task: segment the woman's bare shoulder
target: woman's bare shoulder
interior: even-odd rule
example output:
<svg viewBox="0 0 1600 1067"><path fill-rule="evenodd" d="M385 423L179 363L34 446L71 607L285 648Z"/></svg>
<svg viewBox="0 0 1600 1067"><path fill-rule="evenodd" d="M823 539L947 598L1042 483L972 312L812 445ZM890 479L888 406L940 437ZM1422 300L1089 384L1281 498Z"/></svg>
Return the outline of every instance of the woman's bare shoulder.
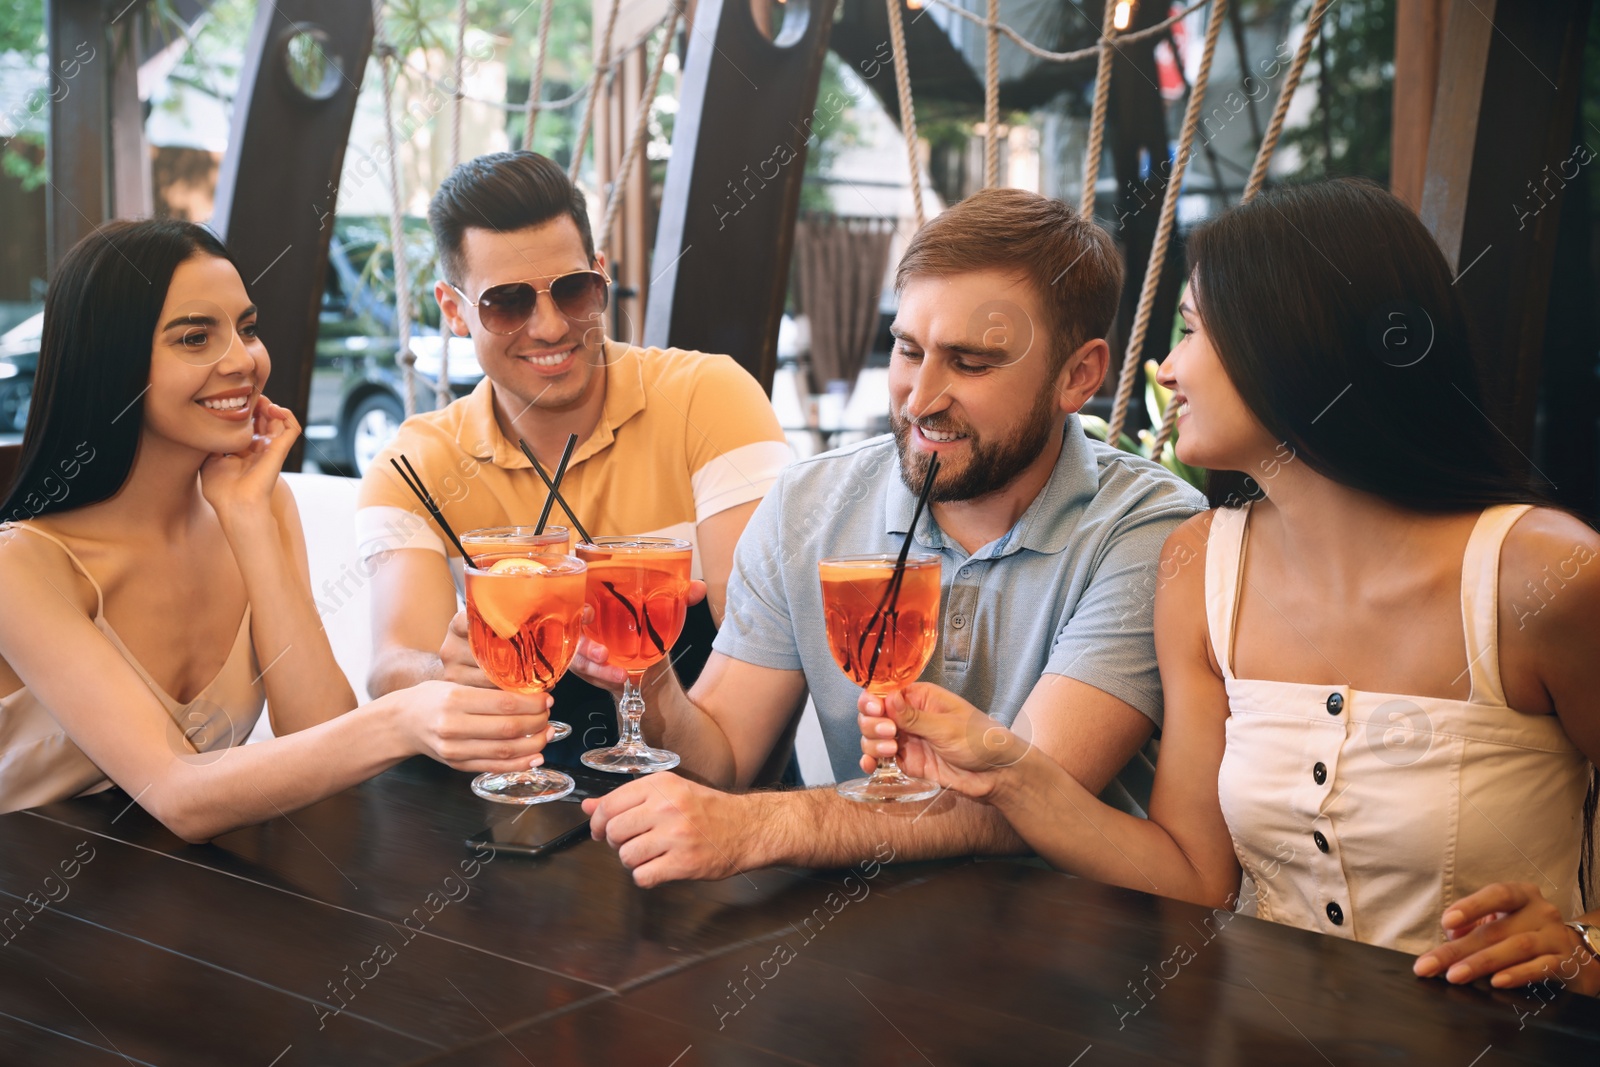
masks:
<svg viewBox="0 0 1600 1067"><path fill-rule="evenodd" d="M1501 601L1516 617L1519 629L1542 622L1558 627L1600 618L1600 534L1579 518L1559 509L1538 507L1522 515L1507 534L1501 548L1499 587Z"/></svg>
<svg viewBox="0 0 1600 1067"><path fill-rule="evenodd" d="M37 588L42 582L73 607L88 615L94 614L98 602L92 585L73 564L61 546L38 531L71 543L60 534L32 520L37 528L31 531L24 528L22 523L0 524L0 597L15 604L7 594L22 594L25 590Z"/></svg>
<svg viewBox="0 0 1600 1067"><path fill-rule="evenodd" d="M1163 584L1181 576L1187 577L1196 573L1203 575L1207 546L1218 509L1209 509L1192 516L1176 527L1167 537L1161 553L1160 572Z"/></svg>

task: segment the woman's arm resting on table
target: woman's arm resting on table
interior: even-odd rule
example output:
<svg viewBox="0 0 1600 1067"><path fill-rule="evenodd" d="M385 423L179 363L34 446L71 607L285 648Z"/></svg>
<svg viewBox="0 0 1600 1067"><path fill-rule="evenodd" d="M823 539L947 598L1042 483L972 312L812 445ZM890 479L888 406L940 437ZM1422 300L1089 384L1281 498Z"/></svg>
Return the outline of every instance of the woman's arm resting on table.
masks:
<svg viewBox="0 0 1600 1067"><path fill-rule="evenodd" d="M0 654L73 740L103 772L181 838L196 842L303 807L359 782L412 755L423 752L462 770L508 771L529 767L545 744L549 698L470 689L436 681L377 700L331 720L267 742L199 753L126 659L93 624L84 606L71 599L77 577L60 553L43 553L14 534L0 534L0 602L29 605L28 611L0 611Z"/></svg>
<svg viewBox="0 0 1600 1067"><path fill-rule="evenodd" d="M1568 736L1593 764L1600 763L1600 664L1593 652L1600 644L1600 535L1578 520L1551 509L1535 509L1514 526L1502 549L1502 607L1512 612L1521 646L1532 654L1536 674ZM1443 975L1454 984L1488 977L1497 988L1550 980L1576 992L1600 995L1600 966L1539 885L1517 882L1493 883L1451 904L1440 918L1448 942L1418 957L1413 969L1419 976ZM1555 571L1565 584L1532 612L1507 591L1521 591L1524 579ZM1576 918L1590 925L1600 925L1600 909ZM1502 616L1502 634L1512 634L1511 620ZM1594 856L1590 856L1587 868L1593 878Z"/></svg>
<svg viewBox="0 0 1600 1067"><path fill-rule="evenodd" d="M1413 972L1422 977L1443 976L1454 985L1488 977L1493 986L1504 988L1551 980L1567 990L1593 996L1600 993L1600 963L1573 928L1567 925L1558 908L1546 899L1538 886L1530 883L1494 883L1453 903L1440 919L1448 939L1445 944L1418 957ZM1600 926L1600 910L1579 917L1579 921Z"/></svg>

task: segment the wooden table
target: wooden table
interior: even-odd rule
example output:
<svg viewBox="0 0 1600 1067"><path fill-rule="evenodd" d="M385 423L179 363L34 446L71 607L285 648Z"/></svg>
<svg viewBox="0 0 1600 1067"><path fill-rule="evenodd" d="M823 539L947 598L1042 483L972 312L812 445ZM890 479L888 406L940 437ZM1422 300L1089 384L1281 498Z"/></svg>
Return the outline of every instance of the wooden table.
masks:
<svg viewBox="0 0 1600 1067"><path fill-rule="evenodd" d="M473 798L464 775L420 759L303 811L195 848L181 843L118 791L0 818L0 892L10 913L0 947L0 1063L269 1065L398 1063L703 1065L708 1064L1267 1064L1404 1062L1468 1066L1600 1063L1600 1002L1563 993L1504 992L1414 979L1405 955L1004 862L874 865L833 872L765 870L719 882L637 890L608 847L588 840L546 859L475 859L463 840L509 810Z"/></svg>

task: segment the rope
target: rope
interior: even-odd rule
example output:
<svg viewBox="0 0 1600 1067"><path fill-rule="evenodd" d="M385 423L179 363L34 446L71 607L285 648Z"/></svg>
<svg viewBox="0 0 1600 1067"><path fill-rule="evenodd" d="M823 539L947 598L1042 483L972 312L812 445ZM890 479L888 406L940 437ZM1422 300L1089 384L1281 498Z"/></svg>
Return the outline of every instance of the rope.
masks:
<svg viewBox="0 0 1600 1067"><path fill-rule="evenodd" d="M397 55L393 45L388 43L384 30L383 0L372 0L375 41L374 54L380 58L382 66L383 101L391 210L390 225L392 262L394 278L397 343L397 360L402 367L405 383L404 398L404 415L409 418L416 410L415 354L410 348L411 308L405 250L398 159L398 147L393 118L393 93Z"/></svg>
<svg viewBox="0 0 1600 1067"><path fill-rule="evenodd" d="M1098 62L1095 80L1095 92L1080 202L1080 214L1086 218L1093 218L1096 188L1103 150L1103 145L1109 98L1112 54L1114 47L1114 5L1111 0L1105 0L1103 19L1102 35L1098 43ZM1107 439L1114 444L1117 438L1112 434Z"/></svg>
<svg viewBox="0 0 1600 1067"><path fill-rule="evenodd" d="M1313 41L1317 38L1325 14L1332 0L1314 0L1300 44L1280 92L1266 135L1259 148L1252 170L1241 199L1241 203L1249 202L1264 185L1267 169L1283 130L1288 108L1297 88L1307 62ZM1151 459L1159 460L1175 426L1177 404L1170 398L1163 414L1162 423L1154 439Z"/></svg>
<svg viewBox="0 0 1600 1067"><path fill-rule="evenodd" d="M1053 52L1029 42L1008 25L999 23L992 11L988 18L981 17L950 0L926 0L976 25L995 29L1009 38L1030 55L1052 62L1071 62L1097 56L1107 37L1113 32L1112 17L1115 4L1107 0L1107 6L1113 10L1106 15L1102 38L1094 45L1070 52ZM1130 44L1158 36L1169 27L1209 4L1212 0L1195 0L1190 5L1163 21L1145 29L1116 36L1119 43Z"/></svg>
<svg viewBox="0 0 1600 1067"><path fill-rule="evenodd" d="M465 40L467 21L467 0L458 0L457 7L456 42L454 61L452 104L452 123L450 153L450 164L452 170L461 162L461 128L464 96L463 91Z"/></svg>
<svg viewBox="0 0 1600 1067"><path fill-rule="evenodd" d="M915 112L909 80L908 65L901 0L886 0L894 58L900 122L905 140L910 176L910 185L915 223L919 231L925 224Z"/></svg>
<svg viewBox="0 0 1600 1067"><path fill-rule="evenodd" d="M988 23L986 30L985 99L985 188L996 187L999 183L999 39L998 20L999 0L987 0Z"/></svg>
<svg viewBox="0 0 1600 1067"><path fill-rule="evenodd" d="M551 18L554 4L552 0L543 0L538 31L538 42L528 99L528 112L520 147L532 150L535 127L541 110L536 106L542 96L542 86Z"/></svg>
<svg viewBox="0 0 1600 1067"><path fill-rule="evenodd" d="M604 31L600 53L587 88L588 98L572 155L569 173L569 181L576 182L587 141L592 127L595 108L602 81L606 79L611 66L610 47L622 0L613 0Z"/></svg>
<svg viewBox="0 0 1600 1067"><path fill-rule="evenodd" d="M1207 159L1213 180L1214 188L1220 196L1225 187L1221 173L1220 160L1209 137L1202 145ZM1193 90L1181 63L1175 61L1174 66L1186 93ZM1169 31L1166 42L1175 60L1182 54L1175 36ZM1230 16L1237 15L1238 7L1230 7L1228 10L1230 26L1234 25L1234 19Z"/></svg>
<svg viewBox="0 0 1600 1067"><path fill-rule="evenodd" d="M1160 462L1175 427L1178 405L1176 401L1170 398L1164 409L1162 422L1154 438L1150 458Z"/></svg>
<svg viewBox="0 0 1600 1067"><path fill-rule="evenodd" d="M452 172L461 162L461 135L463 116L463 91L466 28L467 24L467 0L458 0L457 11L455 61L453 79L455 88L452 101L452 121L450 155L450 165ZM440 370L435 386L435 404L441 410L452 401L449 372L450 350L453 332L441 316L440 327Z"/></svg>
<svg viewBox="0 0 1600 1067"><path fill-rule="evenodd" d="M1121 432L1140 366L1140 359L1175 222L1176 208L1208 84L1214 54L1224 19L1227 0L1215 0L1209 19L1201 61L1188 102L1178 149L1164 193L1158 227L1144 278L1139 302L1124 357L1119 384L1106 439L1115 446ZM1157 443L1153 458L1159 459L1161 443Z"/></svg>
<svg viewBox="0 0 1600 1067"><path fill-rule="evenodd" d="M1296 55L1280 92L1266 135L1261 144L1241 201L1246 202L1253 198L1265 182L1267 168L1283 130L1290 101L1294 95L1310 53L1312 44L1318 36L1323 19L1331 0L1314 0Z"/></svg>
<svg viewBox="0 0 1600 1067"><path fill-rule="evenodd" d="M667 27L638 108L633 132L613 182L596 245L597 249L606 249L610 236L632 168L643 144L651 108L655 98L667 55L671 52L682 12L680 7L674 2L667 17Z"/></svg>

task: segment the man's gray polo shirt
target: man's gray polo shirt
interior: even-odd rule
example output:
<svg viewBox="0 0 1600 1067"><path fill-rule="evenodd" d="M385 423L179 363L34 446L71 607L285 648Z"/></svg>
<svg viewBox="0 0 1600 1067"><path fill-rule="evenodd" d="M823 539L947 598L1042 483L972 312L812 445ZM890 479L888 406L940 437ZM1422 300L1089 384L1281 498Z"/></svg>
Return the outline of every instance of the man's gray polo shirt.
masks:
<svg viewBox="0 0 1600 1067"><path fill-rule="evenodd" d="M1174 527L1206 506L1201 494L1159 465L1087 438L1076 416L1068 416L1059 458L1046 486L1011 530L969 557L925 512L915 536L916 546L942 555L940 641L920 679L942 685L1009 726L1043 674L1061 675L1081 681L1125 701L1161 725L1162 700L1153 639L1153 609L1160 550ZM859 777L859 733L856 722L857 688L845 677L829 651L824 628L818 561L833 555L898 552L916 502L902 482L894 438L883 436L789 465L758 507L739 541L727 596L727 611L713 648L732 658L770 668L805 672L837 780ZM1136 758L1121 779L1141 808L1147 806L1150 768Z"/></svg>

